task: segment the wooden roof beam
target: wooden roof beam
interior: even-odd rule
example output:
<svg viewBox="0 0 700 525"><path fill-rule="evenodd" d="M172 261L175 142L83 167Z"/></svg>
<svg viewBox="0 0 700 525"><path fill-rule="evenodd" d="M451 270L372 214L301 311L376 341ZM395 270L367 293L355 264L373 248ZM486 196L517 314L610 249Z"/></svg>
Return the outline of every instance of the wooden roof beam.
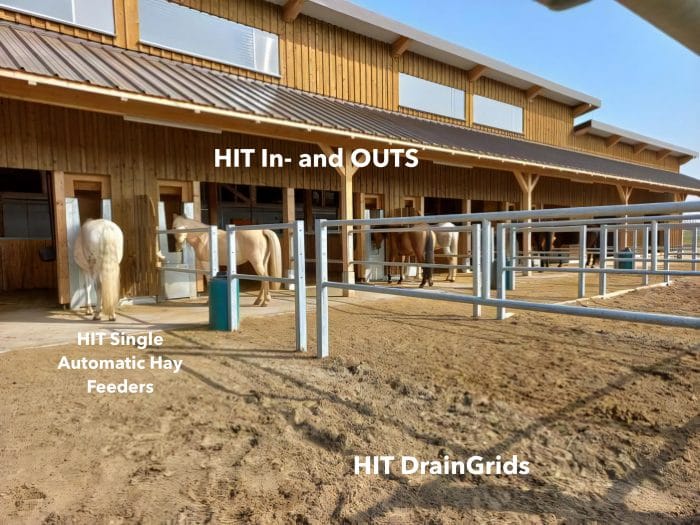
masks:
<svg viewBox="0 0 700 525"><path fill-rule="evenodd" d="M592 106L594 105L587 103L582 103L578 105L573 107L572 110L573 116L576 117L581 115L587 112L594 107Z"/></svg>
<svg viewBox="0 0 700 525"><path fill-rule="evenodd" d="M680 157L678 157L678 161L679 165L681 165L693 159L694 157L691 155L684 155Z"/></svg>
<svg viewBox="0 0 700 525"><path fill-rule="evenodd" d="M645 143L641 142L636 144L633 147L633 151L635 155L637 155L649 147L649 145Z"/></svg>
<svg viewBox="0 0 700 525"><path fill-rule="evenodd" d="M612 147L620 142L622 138L622 136L618 135L612 135L605 140L606 146L608 148Z"/></svg>
<svg viewBox="0 0 700 525"><path fill-rule="evenodd" d="M471 69L467 71L467 75L468 81L472 82L476 81L483 76L488 69L487 66L481 65L477 65Z"/></svg>
<svg viewBox="0 0 700 525"><path fill-rule="evenodd" d="M399 57L404 54L407 50L409 46L412 41L411 39L405 36L400 36L391 44L392 54L395 57Z"/></svg>
<svg viewBox="0 0 700 525"><path fill-rule="evenodd" d="M540 95L544 88L542 86L534 85L532 86L526 90L525 95L527 100L530 101L534 100L538 95Z"/></svg>
<svg viewBox="0 0 700 525"><path fill-rule="evenodd" d="M672 151L668 149L663 149L659 151L658 151L656 155L656 159L659 161L663 160L667 157L672 153Z"/></svg>
<svg viewBox="0 0 700 525"><path fill-rule="evenodd" d="M283 7L282 17L284 22L291 23L297 18L300 13L303 6L304 0L287 0Z"/></svg>

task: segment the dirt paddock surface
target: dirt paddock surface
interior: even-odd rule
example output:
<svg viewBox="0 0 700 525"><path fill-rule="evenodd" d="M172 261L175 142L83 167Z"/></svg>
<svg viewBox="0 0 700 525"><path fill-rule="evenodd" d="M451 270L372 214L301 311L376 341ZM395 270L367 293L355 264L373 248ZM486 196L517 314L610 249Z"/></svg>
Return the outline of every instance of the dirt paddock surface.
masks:
<svg viewBox="0 0 700 525"><path fill-rule="evenodd" d="M181 372L56 370L60 358L144 356L137 349L105 347L90 349L68 346L13 351L0 355L0 523L127 523L393 523L696 523L700 512L700 421L698 397L700 374L700 334L693 330L522 312L502 322L467 318L468 305L395 299L364 305L336 302L331 307L331 359L320 361L293 352L293 318L290 314L244 320L242 332L235 335L198 330L166 332L164 347L151 353L184 360ZM503 456L530 461L529 476L403 475L393 466L390 475L353 475L353 458L376 454L434 459ZM696 315L700 309L700 282L681 278L670 287L645 290L590 304ZM86 380L117 382L126 379L155 385L151 395L87 395Z"/></svg>

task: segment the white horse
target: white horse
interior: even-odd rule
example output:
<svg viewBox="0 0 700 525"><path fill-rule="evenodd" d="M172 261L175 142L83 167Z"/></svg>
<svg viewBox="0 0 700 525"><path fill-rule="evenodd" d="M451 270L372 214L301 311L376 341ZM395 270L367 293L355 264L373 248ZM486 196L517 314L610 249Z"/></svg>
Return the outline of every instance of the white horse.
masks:
<svg viewBox="0 0 700 525"><path fill-rule="evenodd" d="M458 249L459 233L456 231L435 231L436 249L441 247L444 257L448 258L448 262L451 266L448 271L446 281L455 282L456 272L456 266L458 263L457 253L458 255ZM438 228L455 228L455 224L448 222L444 222L437 225Z"/></svg>
<svg viewBox="0 0 700 525"><path fill-rule="evenodd" d="M265 276L281 277L281 247L277 235L271 230L240 230L236 232L237 266L249 262L258 275ZM183 233L175 234L176 248L179 252L186 241L195 251L197 269L208 270L210 266L209 261L209 233ZM262 281L259 294L254 304L264 306L271 300L270 289L277 290L281 287L279 282ZM173 229L203 228L209 225L175 214L173 222ZM220 266L226 264L225 254L228 250L225 231L218 229L218 251L220 259Z"/></svg>
<svg viewBox="0 0 700 525"><path fill-rule="evenodd" d="M120 269L119 265L123 256L123 234L120 228L113 222L103 219L87 220L82 226L74 244L73 254L76 262L83 272L87 305L86 314L93 314L93 309L90 302L91 288L95 287L97 302L93 320L101 320L101 310L105 311L111 322L116 320L116 306L119 298L120 288Z"/></svg>

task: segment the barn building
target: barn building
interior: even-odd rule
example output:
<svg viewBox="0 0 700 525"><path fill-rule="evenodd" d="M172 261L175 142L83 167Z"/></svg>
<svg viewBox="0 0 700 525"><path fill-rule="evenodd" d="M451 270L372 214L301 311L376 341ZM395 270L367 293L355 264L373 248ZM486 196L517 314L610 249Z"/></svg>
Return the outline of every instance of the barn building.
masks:
<svg viewBox="0 0 700 525"><path fill-rule="evenodd" d="M172 212L184 213L210 223L263 223L305 218L310 234L316 217L356 217L411 208L427 214L683 200L687 194L700 194L700 181L680 173L681 165L697 156L695 152L591 119L575 126L573 120L601 106L598 99L440 39L342 0L62 0L48 1L0 0L0 291L36 288L54 289L58 303L69 304L78 281L68 249L79 223L89 217L111 217L125 231L126 243L122 272L123 294L130 296L161 295L163 284L154 263L156 226L168 226ZM347 151L357 148L418 148L419 166L351 169L283 167L215 168L215 148L261 148L295 158L303 153L334 152L340 147ZM347 278L353 279L349 248L338 241Z"/></svg>

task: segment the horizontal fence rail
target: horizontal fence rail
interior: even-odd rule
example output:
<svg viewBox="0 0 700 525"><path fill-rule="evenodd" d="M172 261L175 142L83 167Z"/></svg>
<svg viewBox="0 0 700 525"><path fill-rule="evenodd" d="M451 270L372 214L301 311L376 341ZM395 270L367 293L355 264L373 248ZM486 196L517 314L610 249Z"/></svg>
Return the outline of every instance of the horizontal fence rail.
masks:
<svg viewBox="0 0 700 525"><path fill-rule="evenodd" d="M296 350L305 352L307 348L307 309L306 286L306 264L304 240L304 221L300 220L288 223L236 226L238 225L228 225L226 229L227 249L227 269L226 273L229 302L229 325L231 332L240 330L239 303L239 280L245 280L263 282L277 282L293 286L295 295L295 334ZM240 231L264 231L262 230L283 231L291 232L293 260L293 277L262 276L254 274L242 274L237 272L237 258L238 254L236 237L236 233Z"/></svg>
<svg viewBox="0 0 700 525"><path fill-rule="evenodd" d="M631 275L640 277L642 286L649 285L649 276L661 276L666 284L675 276L698 276L698 235L700 231L700 201L683 203L671 202L624 206L620 205L505 212L347 220L316 220L316 252L317 356L325 358L329 353L328 288L473 304L472 316L479 317L483 306L495 307L497 319L505 319L508 308L700 329L700 317L549 303L507 298L506 289L515 289L517 272L577 273L577 298L586 297L586 276L598 276L598 295L606 297L608 290L607 275ZM470 252L467 264L399 262L352 260L348 264L401 267L418 266L428 269L469 269L473 273L471 294L445 290L399 288L350 282L346 273L342 282L328 280L328 236L336 227L346 235L423 231L467 233ZM579 243L561 250L552 244L543 250L532 247L530 239L535 235L555 236L564 233L578 234ZM672 242L671 237L685 234L690 238ZM495 297L491 297L492 281L495 281ZM454 227L437 224L446 222L454 223ZM589 246L590 238L599 240ZM532 266L539 259L540 267Z"/></svg>

